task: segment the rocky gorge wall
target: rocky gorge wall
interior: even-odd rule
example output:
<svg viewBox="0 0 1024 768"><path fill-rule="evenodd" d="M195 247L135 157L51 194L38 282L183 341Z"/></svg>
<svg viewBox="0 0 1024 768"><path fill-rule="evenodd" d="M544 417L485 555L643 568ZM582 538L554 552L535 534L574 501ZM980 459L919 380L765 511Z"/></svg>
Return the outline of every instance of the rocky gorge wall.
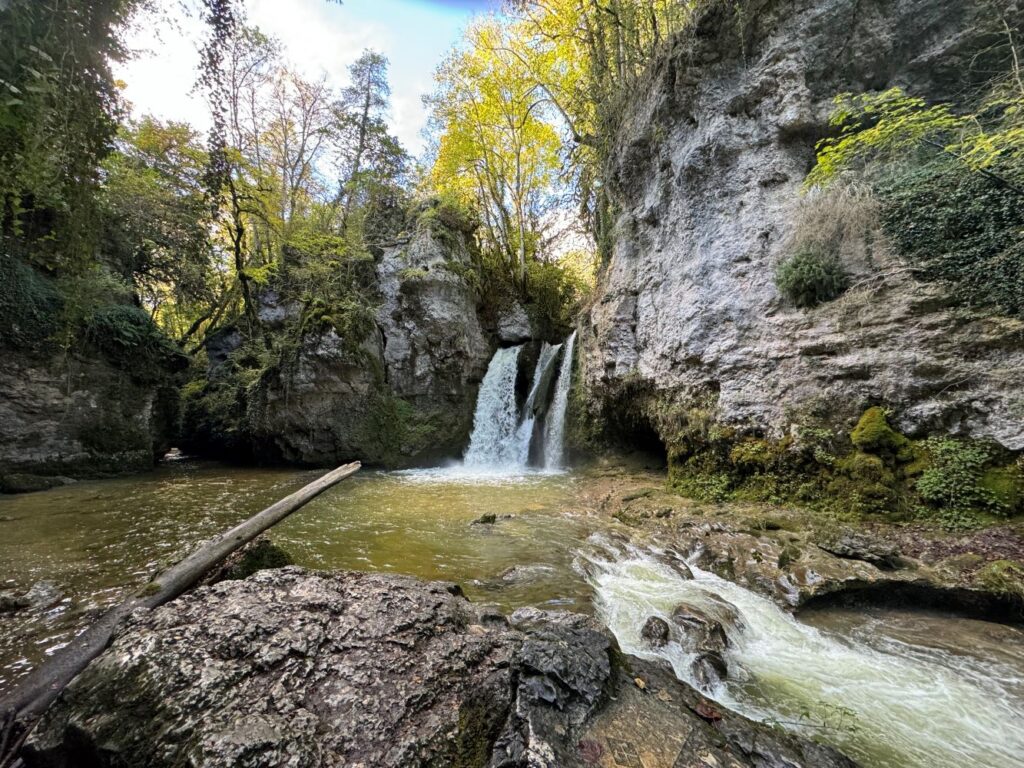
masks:
<svg viewBox="0 0 1024 768"><path fill-rule="evenodd" d="M897 427L911 435L941 433L994 440L1007 449L1024 450L1024 322L959 311L941 286L914 281L891 253L847 261L854 287L838 300L810 310L796 309L782 298L772 279L798 225L803 180L815 161L815 142L826 135L835 94L881 90L897 85L932 102L950 98L993 70L984 53L998 34L990 5L979 0L763 0L738 4L716 3L652 70L649 86L635 101L621 131L610 171L619 210L614 250L591 311L582 319L580 365L587 418L610 420L621 411L667 438L674 428L665 410L698 410L705 421L779 439L811 420L849 428L869 405L887 406Z"/></svg>
<svg viewBox="0 0 1024 768"><path fill-rule="evenodd" d="M467 275L473 272L465 233L421 227L405 241L386 249L374 265L379 299L373 331L355 349L333 331L311 336L305 341L292 371L267 379L251 408L255 414L254 438L262 455L295 463L328 464L351 458L377 464L395 465L461 453L471 429L476 393L494 348L494 339L485 330L478 315L477 291Z"/></svg>
<svg viewBox="0 0 1024 768"><path fill-rule="evenodd" d="M103 320L136 323L129 328L147 343L145 317L135 306L114 303L100 307L90 331L75 330L82 338L73 351L63 351L55 338L68 329L60 329L63 298L51 280L14 257L0 254L0 316L4 320L0 340L0 492L36 491L76 479L149 469L169 447L174 427L176 399L172 378L182 363L173 350L156 344L141 350L122 345L120 337L97 338Z"/></svg>

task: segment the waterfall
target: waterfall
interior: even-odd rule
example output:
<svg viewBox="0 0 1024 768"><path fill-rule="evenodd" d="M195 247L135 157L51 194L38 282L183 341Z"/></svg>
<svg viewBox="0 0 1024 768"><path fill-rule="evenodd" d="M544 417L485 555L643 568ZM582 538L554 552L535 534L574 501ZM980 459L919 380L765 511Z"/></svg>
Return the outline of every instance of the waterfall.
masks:
<svg viewBox="0 0 1024 768"><path fill-rule="evenodd" d="M538 411L542 404L538 400L547 381L551 367L557 358L561 345L553 346L544 341L541 349L528 396L523 407L522 418L517 434L517 448L518 464L523 467L527 466Z"/></svg>
<svg viewBox="0 0 1024 768"><path fill-rule="evenodd" d="M490 362L478 396L470 445L465 454L463 466L475 470L521 471L527 468L535 432L543 444L546 469L559 469L562 463L564 430L572 368L572 357L575 338L574 333L563 345L542 345L529 390L521 412L517 406L516 386L521 346L499 349ZM550 407L545 417L545 406L552 379L560 354L562 355ZM539 426L543 417L543 430Z"/></svg>
<svg viewBox="0 0 1024 768"><path fill-rule="evenodd" d="M554 396L547 419L544 448L545 464L546 469L556 469L561 468L564 454L564 436L567 407L572 375L574 346L577 333L573 332L565 342L565 349L560 368Z"/></svg>
<svg viewBox="0 0 1024 768"><path fill-rule="evenodd" d="M507 467L519 463L519 443L517 439L519 420L515 388L521 347L499 349L491 360L480 389L475 413L472 437L465 455L465 465L473 467Z"/></svg>

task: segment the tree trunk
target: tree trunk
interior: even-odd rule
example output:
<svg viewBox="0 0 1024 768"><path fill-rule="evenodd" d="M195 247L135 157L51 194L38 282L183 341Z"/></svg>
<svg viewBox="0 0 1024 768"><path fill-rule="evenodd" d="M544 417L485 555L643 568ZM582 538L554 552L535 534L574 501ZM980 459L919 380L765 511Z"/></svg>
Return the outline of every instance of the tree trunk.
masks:
<svg viewBox="0 0 1024 768"><path fill-rule="evenodd" d="M3 730L0 749L0 766L7 765L34 723L68 684L94 659L106 649L116 628L130 614L137 610L151 610L183 594L228 555L245 545L328 489L357 472L362 464L355 462L337 468L269 507L213 540L205 543L184 559L159 575L137 594L110 610L71 643L40 666L21 682L14 691L0 702L0 711L3 715ZM21 730L12 741L10 737L17 730Z"/></svg>

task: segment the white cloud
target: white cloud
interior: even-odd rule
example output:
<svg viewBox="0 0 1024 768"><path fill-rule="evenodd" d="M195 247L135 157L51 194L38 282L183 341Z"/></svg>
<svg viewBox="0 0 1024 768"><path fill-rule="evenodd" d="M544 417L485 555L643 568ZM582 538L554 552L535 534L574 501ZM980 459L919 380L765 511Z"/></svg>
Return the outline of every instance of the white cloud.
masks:
<svg viewBox="0 0 1024 768"><path fill-rule="evenodd" d="M419 154L425 145L421 134L428 116L421 97L432 90L432 71L445 51L453 44L467 16L400 0L351 0L340 6L320 0L247 0L248 21L282 42L287 60L306 77L313 78L326 74L332 87L339 88L348 82L348 68L366 47L380 51L391 59L392 102L391 123L393 131L411 153ZM127 36L130 47L141 52L133 60L116 68L116 76L126 82L125 96L133 105L135 115L152 114L164 120L183 120L205 130L211 121L202 95L194 91L199 58L197 51L206 31L200 18L186 18L175 3L169 3L157 19L146 18ZM177 25L172 31L167 28L168 17Z"/></svg>

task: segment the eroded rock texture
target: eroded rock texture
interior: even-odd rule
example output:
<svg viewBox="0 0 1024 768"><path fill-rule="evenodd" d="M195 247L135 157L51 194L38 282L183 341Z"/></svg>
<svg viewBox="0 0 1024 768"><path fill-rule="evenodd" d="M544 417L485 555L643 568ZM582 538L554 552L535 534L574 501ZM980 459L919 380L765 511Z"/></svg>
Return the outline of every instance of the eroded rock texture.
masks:
<svg viewBox="0 0 1024 768"><path fill-rule="evenodd" d="M41 490L74 478L148 469L167 448L171 430L168 402L160 399L158 386L134 381L130 375L100 359L89 359L72 356L32 354L0 347L0 469L0 492L19 492Z"/></svg>
<svg viewBox="0 0 1024 768"><path fill-rule="evenodd" d="M288 568L200 589L147 615L136 616L123 627L112 646L67 688L32 735L23 757L30 768L198 766L232 768L275 766L473 766L551 768L621 764L631 754L644 756L644 766L772 766L846 768L853 764L831 749L796 740L713 706L658 665L620 657L609 634L588 617L530 609L516 612L511 620L465 601L452 584L420 582L404 577L350 573L319 574Z"/></svg>
<svg viewBox="0 0 1024 768"><path fill-rule="evenodd" d="M677 41L670 55L656 64L648 91L638 98L621 132L611 175L620 208L613 256L600 295L581 333L583 375L593 401L613 415L622 398L650 391L710 408L716 420L782 435L808 411L840 421L877 402L892 406L904 432L940 431L995 439L1010 449L1024 449L1023 324L1000 318L972 319L951 307L939 287L915 282L895 262L850 261L854 283L885 272L832 303L804 312L781 299L772 279L793 230L803 180L813 164L815 143L825 134L833 95L900 86L931 101L953 98L970 82L985 78L999 21L988 2L973 0L751 0L738 18L730 2L713 4L695 30ZM1005 2L1012 20L1022 13Z"/></svg>
<svg viewBox="0 0 1024 768"><path fill-rule="evenodd" d="M443 236L423 227L407 242L387 249L375 265L380 300L374 332L356 346L331 331L306 338L295 365L264 383L250 411L258 453L277 460L320 465L355 459L375 464L398 465L459 455L469 440L476 394L494 347L478 321L476 290L459 271L471 269L465 233L445 231ZM292 310L274 305L272 311L283 318Z"/></svg>

